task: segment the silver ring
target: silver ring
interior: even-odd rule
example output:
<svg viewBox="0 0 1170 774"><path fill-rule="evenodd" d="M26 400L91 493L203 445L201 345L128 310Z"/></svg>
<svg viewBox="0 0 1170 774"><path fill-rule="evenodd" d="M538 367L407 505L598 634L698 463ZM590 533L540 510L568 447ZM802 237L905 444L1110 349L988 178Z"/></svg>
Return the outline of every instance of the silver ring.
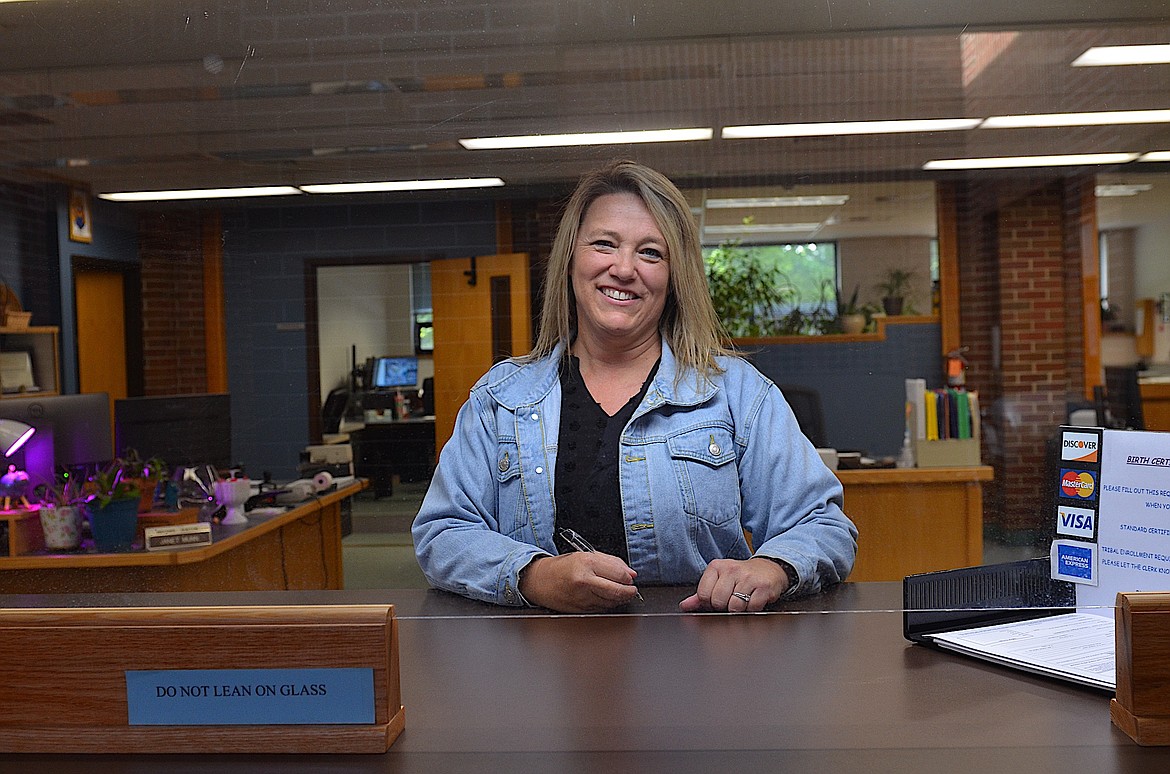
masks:
<svg viewBox="0 0 1170 774"><path fill-rule="evenodd" d="M751 594L745 594L741 592L733 592L733 596L742 600L746 603L749 603L751 598Z"/></svg>

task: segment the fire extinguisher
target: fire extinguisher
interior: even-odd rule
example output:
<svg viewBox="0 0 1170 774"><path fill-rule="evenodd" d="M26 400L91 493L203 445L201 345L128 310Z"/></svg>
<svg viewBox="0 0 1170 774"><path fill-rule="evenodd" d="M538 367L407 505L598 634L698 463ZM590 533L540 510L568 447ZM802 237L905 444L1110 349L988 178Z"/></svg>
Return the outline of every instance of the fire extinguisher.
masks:
<svg viewBox="0 0 1170 774"><path fill-rule="evenodd" d="M947 353L945 357L946 361L945 365L946 379L947 386L957 388L966 386L966 373L967 361L963 353L969 348L965 347L960 347Z"/></svg>

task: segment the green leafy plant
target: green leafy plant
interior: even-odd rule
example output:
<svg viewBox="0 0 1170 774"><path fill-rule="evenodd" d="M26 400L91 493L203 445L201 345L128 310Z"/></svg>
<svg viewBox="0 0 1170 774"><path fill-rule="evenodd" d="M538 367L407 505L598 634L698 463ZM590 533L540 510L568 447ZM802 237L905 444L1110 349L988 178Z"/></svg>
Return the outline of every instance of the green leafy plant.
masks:
<svg viewBox="0 0 1170 774"><path fill-rule="evenodd" d="M796 290L778 267L763 258L759 251L744 247L738 239L722 243L706 257L706 270L710 292L715 310L728 335L732 337L754 337L779 335L783 327L781 309L795 306Z"/></svg>
<svg viewBox="0 0 1170 774"><path fill-rule="evenodd" d="M128 500L137 500L141 498L140 479L128 475L125 460L115 459L92 476L85 485L86 501L92 509L98 509L106 506L115 501Z"/></svg>
<svg viewBox="0 0 1170 774"><path fill-rule="evenodd" d="M887 314L892 315L902 314L904 305L911 289L914 272L898 268L892 268L887 271L883 280L874 286L882 295L882 302Z"/></svg>
<svg viewBox="0 0 1170 774"><path fill-rule="evenodd" d="M849 299L845 300L839 295L837 301L837 317L855 314L864 314L863 309L858 300L859 298L860 285L856 285Z"/></svg>
<svg viewBox="0 0 1170 774"><path fill-rule="evenodd" d="M85 482L78 481L77 477L70 474L56 480L51 484L38 488L38 492L41 492L40 498L42 502L49 506L58 507L77 506L86 500Z"/></svg>
<svg viewBox="0 0 1170 774"><path fill-rule="evenodd" d="M168 472L168 466L163 458L155 456L143 461L136 449L129 448L124 451L123 456L116 461L121 467L126 477L138 479L156 484L166 479Z"/></svg>

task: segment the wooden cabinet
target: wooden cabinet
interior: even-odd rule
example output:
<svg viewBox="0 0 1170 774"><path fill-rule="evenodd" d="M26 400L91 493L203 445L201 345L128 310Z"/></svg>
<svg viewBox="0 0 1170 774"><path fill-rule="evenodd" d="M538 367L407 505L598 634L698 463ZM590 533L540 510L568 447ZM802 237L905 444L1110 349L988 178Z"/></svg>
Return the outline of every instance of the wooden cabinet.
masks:
<svg viewBox="0 0 1170 774"><path fill-rule="evenodd" d="M0 398L27 397L31 395L55 395L60 393L60 381L58 331L57 326L32 326L20 329L0 327ZM35 391L25 389L30 371Z"/></svg>
<svg viewBox="0 0 1170 774"><path fill-rule="evenodd" d="M1170 382L1140 382L1140 390L1145 428L1149 430L1162 431L1170 431Z"/></svg>

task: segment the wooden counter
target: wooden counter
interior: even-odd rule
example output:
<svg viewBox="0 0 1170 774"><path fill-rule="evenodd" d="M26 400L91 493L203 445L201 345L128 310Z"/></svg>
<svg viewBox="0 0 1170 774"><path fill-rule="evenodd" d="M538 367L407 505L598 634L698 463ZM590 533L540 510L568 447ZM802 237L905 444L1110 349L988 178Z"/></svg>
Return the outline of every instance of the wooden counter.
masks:
<svg viewBox="0 0 1170 774"><path fill-rule="evenodd" d="M982 483L993 479L993 469L988 466L963 468L938 468L841 470L836 472L844 487L844 510L859 529L859 550L850 581L899 581L908 574L983 564L983 538Z"/></svg>
<svg viewBox="0 0 1170 774"><path fill-rule="evenodd" d="M1170 431L1170 382L1155 382L1153 383L1140 383L1140 390L1144 423L1147 430Z"/></svg>
<svg viewBox="0 0 1170 774"><path fill-rule="evenodd" d="M269 517L249 516L249 523L238 527L214 526L212 546L155 552L33 554L13 557L0 557L0 593L45 593L295 590L343 589L341 537L341 511L343 502L368 485L363 480L304 503L284 513Z"/></svg>

